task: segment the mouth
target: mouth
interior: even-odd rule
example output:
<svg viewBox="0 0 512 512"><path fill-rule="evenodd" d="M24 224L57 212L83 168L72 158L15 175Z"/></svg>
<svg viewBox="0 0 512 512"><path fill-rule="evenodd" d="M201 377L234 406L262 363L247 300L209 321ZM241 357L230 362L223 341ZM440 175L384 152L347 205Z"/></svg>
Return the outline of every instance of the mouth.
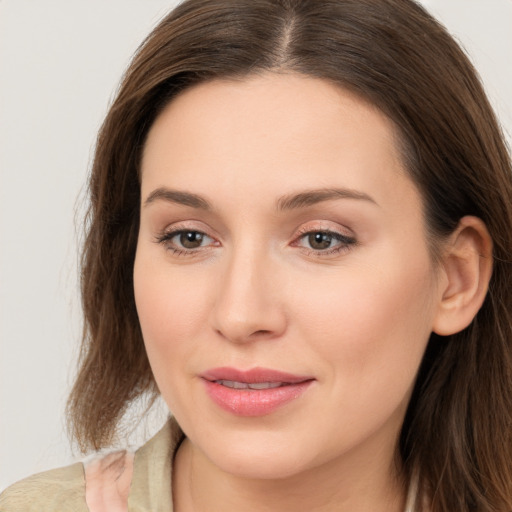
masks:
<svg viewBox="0 0 512 512"><path fill-rule="evenodd" d="M267 382L251 383L234 381L224 380L217 380L213 382L232 389L254 390L273 389L283 386L290 385L290 383L280 382Z"/></svg>
<svg viewBox="0 0 512 512"><path fill-rule="evenodd" d="M214 403L222 409L238 416L263 416L271 413L302 396L315 380L313 377L296 375L274 370L262 368L255 368L247 371L230 368L215 368L200 375L206 387L207 394Z"/></svg>

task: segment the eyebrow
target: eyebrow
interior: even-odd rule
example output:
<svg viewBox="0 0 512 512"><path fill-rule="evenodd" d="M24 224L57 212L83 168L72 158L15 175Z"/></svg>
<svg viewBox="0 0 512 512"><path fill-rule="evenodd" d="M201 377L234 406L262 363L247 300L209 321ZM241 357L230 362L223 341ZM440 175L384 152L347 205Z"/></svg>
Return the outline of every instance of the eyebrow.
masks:
<svg viewBox="0 0 512 512"><path fill-rule="evenodd" d="M278 211L284 211L298 209L314 205L325 201L343 199L351 199L367 201L376 205L379 205L372 197L365 193L351 189L341 188L324 188L318 189L308 190L298 193L283 196L278 199L276 204ZM154 190L147 198L144 203L144 207L156 201L161 200L211 212L212 208L209 202L201 196L193 193L169 189L165 187L161 187Z"/></svg>
<svg viewBox="0 0 512 512"><path fill-rule="evenodd" d="M164 187L161 187L154 190L147 198L144 203L144 207L158 200L165 200L163 201L179 204L198 209L211 210L211 206L209 202L199 195L183 191L172 190Z"/></svg>
<svg viewBox="0 0 512 512"><path fill-rule="evenodd" d="M365 193L351 189L341 188L323 188L321 189L307 190L302 192L281 197L277 203L277 209L281 211L301 208L314 205L325 201L341 199L351 199L367 201L378 206L378 204L372 197Z"/></svg>

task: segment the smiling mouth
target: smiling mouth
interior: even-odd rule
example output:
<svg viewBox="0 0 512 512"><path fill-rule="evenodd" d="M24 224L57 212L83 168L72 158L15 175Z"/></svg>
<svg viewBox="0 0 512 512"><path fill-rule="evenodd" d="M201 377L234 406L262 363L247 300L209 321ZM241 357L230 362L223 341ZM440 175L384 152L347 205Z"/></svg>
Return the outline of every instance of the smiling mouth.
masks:
<svg viewBox="0 0 512 512"><path fill-rule="evenodd" d="M311 376L303 375L297 375L277 370L259 367L257 367L247 370L241 370L236 368L224 367L219 368L213 368L199 375L199 376L208 381L227 387L234 389L252 389L256 390L263 389L269 389L297 384L305 381L315 379Z"/></svg>
<svg viewBox="0 0 512 512"><path fill-rule="evenodd" d="M269 415L305 394L312 384L316 381L315 377L304 375L296 375L272 369L258 367L248 370L224 367L209 370L200 375L205 387L206 393L214 403L222 409L237 416L255 417Z"/></svg>
<svg viewBox="0 0 512 512"><path fill-rule="evenodd" d="M285 386L289 386L291 383L283 382L267 382L251 383L235 381L225 380L215 380L214 382L220 385L224 386L228 388L240 390L258 390L273 389Z"/></svg>

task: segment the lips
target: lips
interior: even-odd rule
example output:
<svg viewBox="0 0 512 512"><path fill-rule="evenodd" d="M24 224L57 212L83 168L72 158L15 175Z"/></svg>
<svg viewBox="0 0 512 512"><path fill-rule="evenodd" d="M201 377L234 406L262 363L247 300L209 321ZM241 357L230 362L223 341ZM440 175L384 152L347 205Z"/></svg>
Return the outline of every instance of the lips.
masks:
<svg viewBox="0 0 512 512"><path fill-rule="evenodd" d="M247 383L238 381L220 380L216 380L215 383L234 389L246 389L255 390L270 389L279 387L287 384L282 382L269 382Z"/></svg>
<svg viewBox="0 0 512 512"><path fill-rule="evenodd" d="M309 387L315 379L309 376L300 376L274 370L262 368L256 368L246 371L230 368L216 368L206 372L200 376L203 380L208 395L216 405L229 412L241 416L260 416L269 414L300 397Z"/></svg>

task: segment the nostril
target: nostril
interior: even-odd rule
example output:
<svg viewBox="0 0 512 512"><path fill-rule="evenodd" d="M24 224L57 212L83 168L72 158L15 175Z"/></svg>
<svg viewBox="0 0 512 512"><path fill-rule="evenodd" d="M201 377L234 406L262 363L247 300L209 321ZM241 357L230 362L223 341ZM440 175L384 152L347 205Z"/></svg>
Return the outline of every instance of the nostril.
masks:
<svg viewBox="0 0 512 512"><path fill-rule="evenodd" d="M245 335L235 333L231 333L228 335L220 329L216 329L217 334L224 338L230 339L234 341L247 341L259 339L272 337L274 334L272 330L256 330L253 332L246 333Z"/></svg>
<svg viewBox="0 0 512 512"><path fill-rule="evenodd" d="M252 332L252 336L262 336L271 334L271 331L269 330L258 330L253 333Z"/></svg>

